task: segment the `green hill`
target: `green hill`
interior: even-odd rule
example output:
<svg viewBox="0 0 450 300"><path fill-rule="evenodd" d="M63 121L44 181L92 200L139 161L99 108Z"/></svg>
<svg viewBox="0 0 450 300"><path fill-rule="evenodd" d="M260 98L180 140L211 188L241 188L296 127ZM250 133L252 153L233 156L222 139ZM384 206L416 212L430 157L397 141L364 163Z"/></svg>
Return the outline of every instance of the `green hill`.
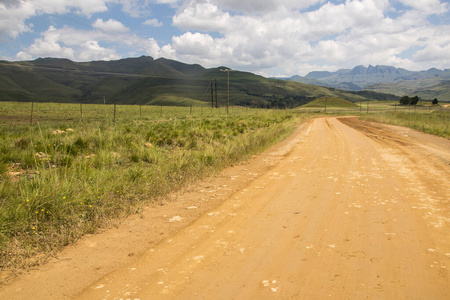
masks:
<svg viewBox="0 0 450 300"><path fill-rule="evenodd" d="M423 99L431 100L435 98L442 101L450 101L450 80L443 80L439 78L425 78L427 79L413 80L406 80L384 83L375 84L367 87L366 89L380 93L389 93L401 96L407 95L412 97L416 95Z"/></svg>
<svg viewBox="0 0 450 300"><path fill-rule="evenodd" d="M303 107L326 107L324 106L331 107L344 108L353 107L357 107L359 106L350 101L335 97L322 97L312 101L307 104L303 105Z"/></svg>
<svg viewBox="0 0 450 300"><path fill-rule="evenodd" d="M40 58L33 61L15 62L0 61L0 101L27 101L89 103L105 103L171 105L210 105L211 101L210 81L216 79L218 103L221 107L227 104L227 73L220 70L226 67L206 69L196 64L187 64L172 60L161 58L155 60L150 57L143 56L136 58L130 58L113 61L74 62L67 59L47 58ZM384 98L394 101L396 96L376 93L366 94L288 81L266 78L248 72L232 71L230 75L230 104L258 107L296 107L321 97L337 97L354 102L362 100Z"/></svg>

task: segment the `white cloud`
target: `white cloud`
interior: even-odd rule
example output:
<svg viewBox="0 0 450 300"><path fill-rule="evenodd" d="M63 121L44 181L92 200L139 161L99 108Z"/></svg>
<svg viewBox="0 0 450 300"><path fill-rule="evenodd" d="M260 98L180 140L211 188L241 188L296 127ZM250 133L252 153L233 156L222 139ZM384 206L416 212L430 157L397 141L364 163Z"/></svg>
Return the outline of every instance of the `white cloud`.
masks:
<svg viewBox="0 0 450 300"><path fill-rule="evenodd" d="M81 61L102 60L113 60L120 59L122 56L118 55L114 49L107 49L99 45L97 41L87 41L81 45L78 52L78 56L77 60Z"/></svg>
<svg viewBox="0 0 450 300"><path fill-rule="evenodd" d="M86 16L90 16L94 13L107 11L107 7L106 4L109 0L26 0L22 1L16 0L0 1L0 36L10 36L15 38L22 33L31 31L30 25L26 25L26 21L31 17L44 14L63 14L68 13L71 9L78 13ZM76 22L82 22L75 17L69 18Z"/></svg>
<svg viewBox="0 0 450 300"><path fill-rule="evenodd" d="M192 2L180 12L173 17L173 24L178 27L185 29L189 29L205 31L224 31L228 25L231 18L229 13L221 11L218 7L210 3L202 3Z"/></svg>
<svg viewBox="0 0 450 300"><path fill-rule="evenodd" d="M450 44L444 45L442 46L433 44L428 46L422 50L418 51L414 56L414 60L418 62L426 62L438 60L444 60L448 62L450 62Z"/></svg>
<svg viewBox="0 0 450 300"><path fill-rule="evenodd" d="M118 0L117 2L121 4L122 6L122 10L126 13L133 17L139 17L147 15L151 12L150 5L150 0Z"/></svg>
<svg viewBox="0 0 450 300"><path fill-rule="evenodd" d="M74 59L76 58L74 50L72 48L63 46L58 42L58 31L54 27L50 27L48 31L45 33L43 38L36 39L34 44L31 45L26 51L22 51L17 54L18 59L30 59L33 57L53 57Z"/></svg>
<svg viewBox="0 0 450 300"><path fill-rule="evenodd" d="M176 50L177 54L182 55L206 56L210 55L209 53L214 46L214 39L207 34L195 33L188 32L178 37L174 37L172 41L172 47Z"/></svg>
<svg viewBox="0 0 450 300"><path fill-rule="evenodd" d="M336 3L321 1L258 1L212 0L210 1L186 1L173 18L173 22L178 28L189 30L189 34L173 38L172 56L192 62L196 56L198 61L212 62L219 56L222 63L232 67L256 70L261 73L270 73L274 70L284 69L292 74L306 74L302 68L319 67L324 64L331 68L350 67L360 64L392 64L398 66L413 66L412 57L406 59L400 55L408 50L423 46L436 38L437 27L432 27L427 21L428 13L449 9L438 1L427 1L430 7L425 14L419 1L410 1L408 5L414 8L396 12L394 15L389 14L392 10L392 1L384 0L350 0ZM210 35L196 35L196 31L213 33L219 31L222 36L214 38ZM209 47L212 51L204 51L188 43L188 38L202 47ZM228 10L245 13L232 14ZM322 4L316 7L310 7L317 4ZM254 13L246 13L253 9Z"/></svg>
<svg viewBox="0 0 450 300"><path fill-rule="evenodd" d="M442 4L440 0L398 0L401 2L405 5L413 8L417 10L422 12L424 14L439 14L444 12L448 10L449 4L447 3L443 3ZM447 1L442 1L445 2Z"/></svg>
<svg viewBox="0 0 450 300"><path fill-rule="evenodd" d="M90 16L94 13L107 11L108 9L106 4L109 0L28 0L23 2L23 6L29 6L34 8L37 12L44 13L54 13L63 14L68 12L72 9L78 13L86 16Z"/></svg>
<svg viewBox="0 0 450 300"><path fill-rule="evenodd" d="M120 22L116 20L110 19L106 21L104 21L101 19L97 19L92 25L94 28L99 29L106 32L109 32L114 33L112 32L121 33L127 32L130 30Z"/></svg>
<svg viewBox="0 0 450 300"><path fill-rule="evenodd" d="M23 50L17 54L17 59L30 59L40 57L65 57L75 61L104 60L118 59L123 56L118 54L116 49L126 48L131 52L137 51L155 57L159 57L160 48L157 43L153 38L144 39L132 34L125 32L106 31L98 29L96 30L80 30L69 27L58 29L50 27L46 32L42 33L42 37L35 40L31 46ZM106 49L102 44L115 45Z"/></svg>
<svg viewBox="0 0 450 300"><path fill-rule="evenodd" d="M32 7L28 6L20 7L20 2L16 1L11 1L9 2L0 2L0 36L10 36L14 38L20 34L31 30L29 26L24 22L27 18L35 13L35 11Z"/></svg>
<svg viewBox="0 0 450 300"><path fill-rule="evenodd" d="M145 25L157 27L162 27L163 25L163 23L159 21L160 20L153 18L155 19L148 19L142 23Z"/></svg>
<svg viewBox="0 0 450 300"><path fill-rule="evenodd" d="M312 6L317 4L327 2L327 0L267 0L263 1L259 0L214 0L210 2L218 4L222 8L238 12L244 12L250 14L269 13L277 10L281 7L291 10L292 9L304 9Z"/></svg>

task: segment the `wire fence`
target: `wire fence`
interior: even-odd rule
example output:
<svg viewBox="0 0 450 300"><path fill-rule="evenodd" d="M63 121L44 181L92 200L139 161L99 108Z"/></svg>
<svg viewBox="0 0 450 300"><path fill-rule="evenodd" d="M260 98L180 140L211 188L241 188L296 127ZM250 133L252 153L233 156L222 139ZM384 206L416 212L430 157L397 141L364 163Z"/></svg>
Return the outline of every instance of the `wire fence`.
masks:
<svg viewBox="0 0 450 300"><path fill-rule="evenodd" d="M181 107L167 106L135 105L97 104L78 104L56 103L26 102L0 102L0 125L34 123L38 122L93 121L102 121L112 123L123 121L138 120L163 120L173 118L200 117L220 117L229 114L235 115L259 111L263 109L250 108L237 106L221 107L202 106L185 106ZM404 112L420 114L433 114L437 112L450 112L448 105L416 105L416 106L387 103L379 101L362 102L353 107L301 107L293 109L300 112L327 114L348 114L355 115L370 114L384 112L392 112L397 113Z"/></svg>
<svg viewBox="0 0 450 300"><path fill-rule="evenodd" d="M27 123L32 124L38 122L79 121L101 121L113 123L128 120L160 120L174 118L180 118L204 116L227 116L227 107L195 106L166 106L132 105L100 104L78 104L56 103L26 102L0 102L0 124L20 124ZM251 108L233 106L229 108L229 113L234 115L248 112Z"/></svg>

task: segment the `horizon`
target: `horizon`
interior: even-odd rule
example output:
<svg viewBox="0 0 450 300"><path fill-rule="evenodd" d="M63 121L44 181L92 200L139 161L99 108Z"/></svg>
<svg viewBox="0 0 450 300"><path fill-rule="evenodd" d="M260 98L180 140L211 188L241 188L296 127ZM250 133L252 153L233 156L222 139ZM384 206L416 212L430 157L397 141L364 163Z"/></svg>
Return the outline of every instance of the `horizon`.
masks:
<svg viewBox="0 0 450 300"><path fill-rule="evenodd" d="M48 57L40 57L30 60L16 60L12 61L6 60L2 60L10 63L19 62L32 62L41 59L55 59L68 60L75 63L103 62L110 62L122 60L132 59L136 59L142 57L148 57L154 60L163 59L176 61L183 64L192 65L198 65L206 69L229 68L229 67L221 65L222 66L216 66L206 67L200 64L196 63L188 63L164 57L159 57L155 58L151 56L147 55L139 55L141 56L119 58L112 60L102 60L80 61L75 61L68 58ZM374 65L370 64L366 66L362 65L358 65L351 68L347 68L339 69L334 71L322 70L315 70L311 71L307 74L303 75L296 74L281 76L266 76L255 73L254 74L262 76L266 78L275 78L273 79L282 78L289 78L298 76L303 77L307 76L310 73L319 72L323 72L334 73L338 71L347 70L352 70L358 67L363 67L367 69L370 67L392 67L398 69L403 69L407 71L414 72L424 72L429 71L435 69L439 71L443 71L450 70L450 68L442 69L432 67L428 69L418 70L410 70L387 65ZM254 73L246 70L233 69L234 71L247 72Z"/></svg>

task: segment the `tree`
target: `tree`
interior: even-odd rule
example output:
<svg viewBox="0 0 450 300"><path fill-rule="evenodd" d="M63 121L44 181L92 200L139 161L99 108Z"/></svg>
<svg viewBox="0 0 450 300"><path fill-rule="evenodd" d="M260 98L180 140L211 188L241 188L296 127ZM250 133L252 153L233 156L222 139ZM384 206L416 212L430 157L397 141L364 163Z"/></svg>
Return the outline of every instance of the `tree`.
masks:
<svg viewBox="0 0 450 300"><path fill-rule="evenodd" d="M412 98L408 96L403 96L399 101L400 105L415 105L419 102L420 98L417 96L412 97Z"/></svg>
<svg viewBox="0 0 450 300"><path fill-rule="evenodd" d="M438 100L436 97L432 102L433 105L437 105L438 104Z"/></svg>
<svg viewBox="0 0 450 300"><path fill-rule="evenodd" d="M411 98L408 96L403 96L399 101L400 105L410 105L411 103Z"/></svg>

